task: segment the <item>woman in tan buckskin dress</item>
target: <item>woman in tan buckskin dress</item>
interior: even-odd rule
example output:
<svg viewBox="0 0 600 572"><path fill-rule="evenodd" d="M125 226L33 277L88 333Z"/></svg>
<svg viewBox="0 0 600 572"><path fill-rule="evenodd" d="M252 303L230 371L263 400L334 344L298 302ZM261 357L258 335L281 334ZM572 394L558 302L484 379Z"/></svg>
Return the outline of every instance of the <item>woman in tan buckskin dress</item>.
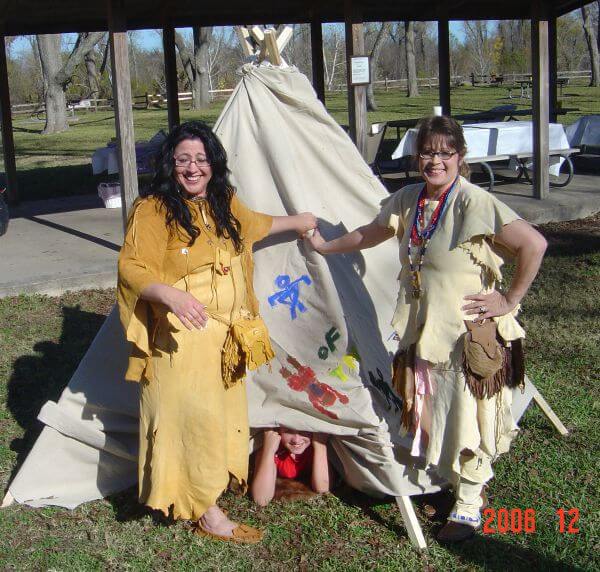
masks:
<svg viewBox="0 0 600 572"><path fill-rule="evenodd" d="M226 385L222 369L222 351L231 323L241 317L258 316L258 304L252 288L252 245L267 235L294 229L300 236L317 225L311 213L277 217L251 211L237 198L228 178L227 158L223 147L209 127L200 122L190 122L174 128L162 146L153 181L147 196L136 201L131 211L119 263L118 299L121 321L132 348L126 379L141 383L140 419L139 501L177 519L197 520L197 534L238 542L258 542L263 532L231 521L217 505L218 498L233 480L245 489L247 479L249 430L244 380Z"/></svg>

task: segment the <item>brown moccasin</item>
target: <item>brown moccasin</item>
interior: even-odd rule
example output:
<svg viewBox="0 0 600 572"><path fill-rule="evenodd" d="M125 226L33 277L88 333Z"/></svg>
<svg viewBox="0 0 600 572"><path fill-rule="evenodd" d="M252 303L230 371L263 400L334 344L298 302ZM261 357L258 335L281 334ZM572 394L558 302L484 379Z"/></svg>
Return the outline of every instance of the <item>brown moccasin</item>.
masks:
<svg viewBox="0 0 600 572"><path fill-rule="evenodd" d="M198 524L194 531L197 535L223 541L239 543L255 544L260 542L263 538L263 531L247 525L241 524L234 528L231 536L220 535L210 532Z"/></svg>
<svg viewBox="0 0 600 572"><path fill-rule="evenodd" d="M450 543L461 542L473 537L477 530L472 526L452 521L448 521L440 531L437 536L438 541Z"/></svg>

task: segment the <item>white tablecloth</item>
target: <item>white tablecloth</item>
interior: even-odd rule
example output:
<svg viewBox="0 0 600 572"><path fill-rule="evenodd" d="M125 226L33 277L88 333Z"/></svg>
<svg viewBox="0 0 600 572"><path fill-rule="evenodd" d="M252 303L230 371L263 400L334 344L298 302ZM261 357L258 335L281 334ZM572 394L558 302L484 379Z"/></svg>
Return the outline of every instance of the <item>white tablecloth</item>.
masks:
<svg viewBox="0 0 600 572"><path fill-rule="evenodd" d="M497 155L504 155L513 156L523 153L533 153L533 123L529 121L508 121L506 122L493 122L463 125L463 129L467 146L466 160L490 157ZM565 149L570 147L563 125L551 123L549 127L549 144L550 152ZM392 155L393 159L415 155L417 129L409 129ZM550 161L555 163L551 168L551 174L557 175L562 160L556 159Z"/></svg>
<svg viewBox="0 0 600 572"><path fill-rule="evenodd" d="M566 131L569 142L571 146L588 145L600 145L600 115L590 115L586 116L583 116L574 123L567 127Z"/></svg>
<svg viewBox="0 0 600 572"><path fill-rule="evenodd" d="M136 154L137 170L138 174L149 173L153 171L153 158L162 143L166 137L166 133L161 129L147 142L143 141L135 143ZM105 147L97 149L92 156L92 171L94 175L102 173L106 171L110 174L114 174L119 172L117 151L117 145L112 143Z"/></svg>
<svg viewBox="0 0 600 572"><path fill-rule="evenodd" d="M94 175L102 173L107 170L109 175L110 174L118 173L118 167L117 150L116 146L109 146L100 148L95 151L92 156L92 171Z"/></svg>

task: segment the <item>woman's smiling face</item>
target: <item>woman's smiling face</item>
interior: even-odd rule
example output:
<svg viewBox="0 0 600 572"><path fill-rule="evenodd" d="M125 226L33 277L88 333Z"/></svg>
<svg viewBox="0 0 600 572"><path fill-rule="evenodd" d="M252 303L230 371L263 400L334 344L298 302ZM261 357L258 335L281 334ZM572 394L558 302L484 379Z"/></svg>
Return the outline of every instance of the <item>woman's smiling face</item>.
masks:
<svg viewBox="0 0 600 572"><path fill-rule="evenodd" d="M428 194L435 194L444 190L451 185L458 175L463 159L460 155L452 146L448 144L445 136L434 137L425 144L419 152L418 158L419 172L426 182Z"/></svg>
<svg viewBox="0 0 600 572"><path fill-rule="evenodd" d="M212 176L212 169L208 161L204 145L200 139L195 138L181 141L175 148L174 153L174 159L175 163L174 172L175 179L180 186L186 191L189 196L205 197L207 186Z"/></svg>

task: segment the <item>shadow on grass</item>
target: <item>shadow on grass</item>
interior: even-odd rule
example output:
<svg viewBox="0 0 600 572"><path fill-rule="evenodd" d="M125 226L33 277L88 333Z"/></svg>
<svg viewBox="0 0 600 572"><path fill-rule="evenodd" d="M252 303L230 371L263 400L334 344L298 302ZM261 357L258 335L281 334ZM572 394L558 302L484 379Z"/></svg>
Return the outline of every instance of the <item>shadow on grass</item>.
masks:
<svg viewBox="0 0 600 572"><path fill-rule="evenodd" d="M48 199L60 196L68 196L88 194L96 194L98 182L107 178L96 177L92 175L90 164L82 164L78 165L71 165L51 167L43 167L24 170L19 170L17 178L21 201Z"/></svg>
<svg viewBox="0 0 600 572"><path fill-rule="evenodd" d="M568 230L542 230L544 235L549 244L546 254L546 258L585 255L600 251L600 233L589 232Z"/></svg>
<svg viewBox="0 0 600 572"><path fill-rule="evenodd" d="M439 544L446 550L454 555L465 568L470 570L473 565L480 566L485 570L503 572L507 570L521 570L525 571L538 570L579 570L571 566L562 564L557 560L544 557L535 550L503 540L502 537L485 535L480 531L471 539L457 544ZM371 519L392 532L400 538L407 538L407 533L404 527L397 525L401 518L394 508L391 512L393 518L383 516L373 509L379 506L395 504L393 497L375 499L345 486L335 491L336 496L345 504L359 509ZM454 501L451 491L443 491L438 493L413 497L412 501L420 513L426 507L435 510L435 515L428 519L430 526L424 526L435 537L446 521L446 516L450 511ZM437 543L428 539L428 544Z"/></svg>
<svg viewBox="0 0 600 572"><path fill-rule="evenodd" d="M17 462L10 479L15 476L33 446L43 427L37 420L37 416L42 406L49 400L57 401L69 381L106 317L100 314L83 311L78 306L63 308L63 326L59 341L49 340L39 342L33 347L37 354L18 357L13 364L13 371L8 383L7 407L15 420L24 430L23 438L14 439L11 444L11 449L17 453Z"/></svg>

